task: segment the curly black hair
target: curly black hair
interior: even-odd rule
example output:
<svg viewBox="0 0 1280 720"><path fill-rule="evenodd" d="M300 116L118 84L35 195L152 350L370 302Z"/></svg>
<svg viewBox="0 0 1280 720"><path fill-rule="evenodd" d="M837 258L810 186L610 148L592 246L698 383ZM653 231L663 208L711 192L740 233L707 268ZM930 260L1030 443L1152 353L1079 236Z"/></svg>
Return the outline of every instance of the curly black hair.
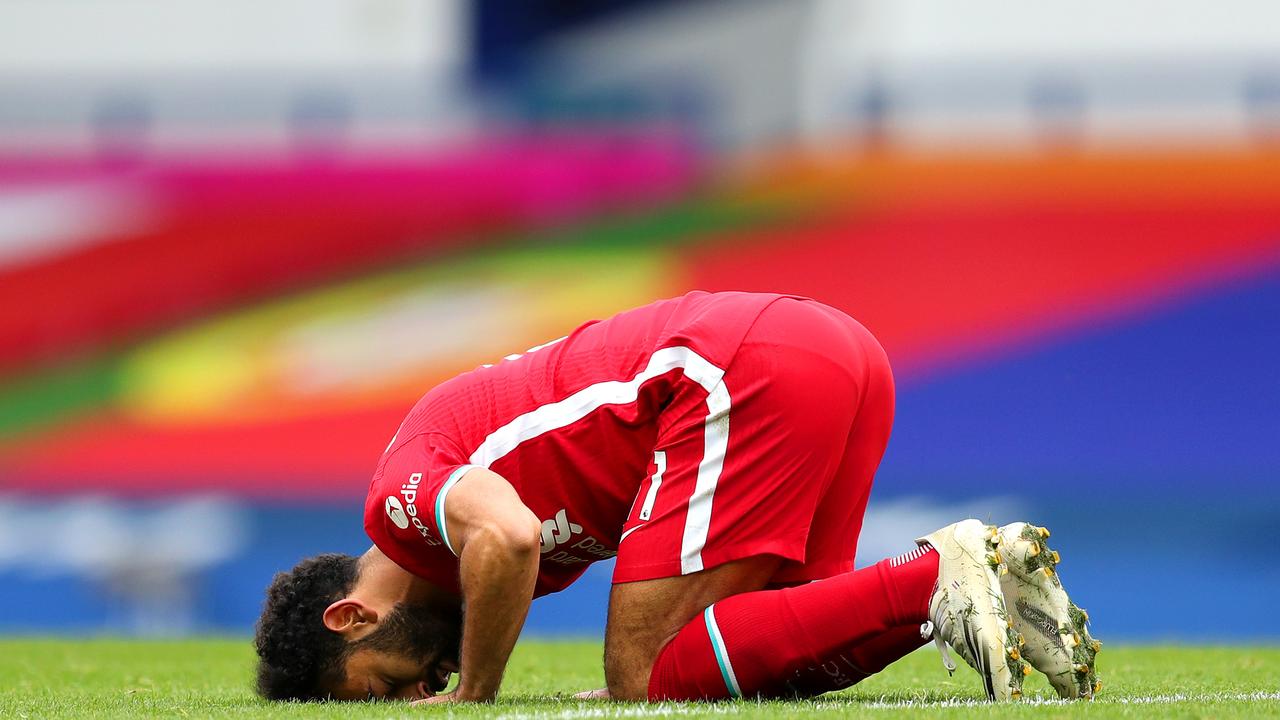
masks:
<svg viewBox="0 0 1280 720"><path fill-rule="evenodd" d="M323 622L323 613L331 603L349 594L359 575L359 558L350 555L327 553L303 560L290 571L277 573L268 588L263 612L256 626L255 647L260 660L257 675L257 691L263 697L270 700L323 700L329 697L328 688L341 679L349 646L343 636L328 629Z"/></svg>

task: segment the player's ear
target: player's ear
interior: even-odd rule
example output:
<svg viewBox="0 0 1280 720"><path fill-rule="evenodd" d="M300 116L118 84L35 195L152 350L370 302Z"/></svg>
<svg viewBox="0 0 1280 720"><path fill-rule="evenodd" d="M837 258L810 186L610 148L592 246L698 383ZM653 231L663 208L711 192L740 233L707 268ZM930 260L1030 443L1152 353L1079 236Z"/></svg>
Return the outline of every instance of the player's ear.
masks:
<svg viewBox="0 0 1280 720"><path fill-rule="evenodd" d="M367 624L376 623L378 619L377 613L358 599L347 597L336 601L329 605L324 612L322 617L324 624L329 630L342 634L346 634Z"/></svg>

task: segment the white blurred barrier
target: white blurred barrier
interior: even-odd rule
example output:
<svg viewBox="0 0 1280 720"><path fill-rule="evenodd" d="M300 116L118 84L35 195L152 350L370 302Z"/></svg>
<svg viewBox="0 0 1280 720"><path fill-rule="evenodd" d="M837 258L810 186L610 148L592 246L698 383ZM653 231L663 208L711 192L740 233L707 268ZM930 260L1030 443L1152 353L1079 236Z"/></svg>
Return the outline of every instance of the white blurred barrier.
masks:
<svg viewBox="0 0 1280 720"><path fill-rule="evenodd" d="M8 0L0 3L0 149L98 149L103 144L145 144L146 148L237 143L282 144L320 134L325 142L417 142L448 138L470 127L461 77L469 56L468 10L464 0L117 0L105 3L75 0Z"/></svg>
<svg viewBox="0 0 1280 720"><path fill-rule="evenodd" d="M198 574L239 554L248 541L248 526L242 509L233 502L214 497L183 498L167 502L130 503L104 497L90 497L59 501L33 501L0 496L0 573L12 573L34 579L56 579L72 575L91 581L107 598L116 615L110 626L138 634L163 635L187 633L195 629L195 608Z"/></svg>
<svg viewBox="0 0 1280 720"><path fill-rule="evenodd" d="M537 78L538 113L595 118L671 121L696 129L712 145L735 149L806 140L816 144L858 138L907 144L1087 142L1272 138L1280 128L1280 4L1263 0L1130 0L1049 0L1029 3L1012 0L704 0L637 8L559 37L545 49ZM478 129L481 103L465 74L472 53L465 0L223 0L127 0L91 4L73 0L11 0L0 4L0 148L134 143L155 146L238 142L405 143L442 141Z"/></svg>
<svg viewBox="0 0 1280 720"><path fill-rule="evenodd" d="M549 55L544 80L572 104L575 99L587 107L623 93L644 112L695 125L713 144L750 148L800 138L816 144L855 139L914 145L971 143L1020 145L1062 141L1139 143L1186 140L1248 140L1280 130L1280 5L1266 0L1141 0L1119 3L1108 0L1053 0L1029 3L1016 0L795 0L706 0L700 3L668 4L648 14L633 13L564 37Z"/></svg>

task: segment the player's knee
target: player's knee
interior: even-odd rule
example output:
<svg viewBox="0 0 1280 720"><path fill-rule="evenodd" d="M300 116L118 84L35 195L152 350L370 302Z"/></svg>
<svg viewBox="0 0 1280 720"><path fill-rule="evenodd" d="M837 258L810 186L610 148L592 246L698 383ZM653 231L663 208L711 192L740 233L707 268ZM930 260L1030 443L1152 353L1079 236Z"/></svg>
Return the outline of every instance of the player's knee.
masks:
<svg viewBox="0 0 1280 720"><path fill-rule="evenodd" d="M620 647L616 644L607 646L604 659L606 683L612 699L627 701L642 701L648 698L649 680L654 660L653 654L636 647Z"/></svg>
<svg viewBox="0 0 1280 720"><path fill-rule="evenodd" d="M619 674L607 679L606 685L608 689L610 699L618 701L644 701L648 699L648 676L642 678L637 674Z"/></svg>

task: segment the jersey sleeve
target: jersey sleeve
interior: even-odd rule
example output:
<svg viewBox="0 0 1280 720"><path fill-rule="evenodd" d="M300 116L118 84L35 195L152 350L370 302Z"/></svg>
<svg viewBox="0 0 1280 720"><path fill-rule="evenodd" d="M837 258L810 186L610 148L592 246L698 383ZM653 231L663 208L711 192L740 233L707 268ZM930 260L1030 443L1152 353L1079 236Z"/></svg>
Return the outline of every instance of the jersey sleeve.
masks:
<svg viewBox="0 0 1280 720"><path fill-rule="evenodd" d="M476 466L468 464L454 444L439 435L422 435L401 442L387 452L374 475L365 506L365 529L373 543L386 555L403 568L439 586L456 592L458 588L458 561L449 537L444 517L444 502L450 490L465 473Z"/></svg>

